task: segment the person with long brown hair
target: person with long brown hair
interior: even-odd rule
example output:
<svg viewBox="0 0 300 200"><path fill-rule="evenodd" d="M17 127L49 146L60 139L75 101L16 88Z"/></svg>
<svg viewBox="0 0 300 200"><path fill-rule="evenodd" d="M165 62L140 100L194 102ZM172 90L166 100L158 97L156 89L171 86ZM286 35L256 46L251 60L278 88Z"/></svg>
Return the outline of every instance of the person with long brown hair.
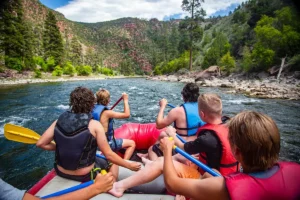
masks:
<svg viewBox="0 0 300 200"><path fill-rule="evenodd" d="M231 146L232 151L235 157L242 165L242 171L222 177L211 177L204 179L187 179L178 177L172 159L172 151L174 143L167 138L162 139L160 144L163 150L164 156L164 162L163 173L166 186L169 191L199 200L204 199L234 200L270 199L282 200L291 199L291 200L300 199L300 165L292 162L278 162L280 147L280 136L279 131L274 121L267 115L252 111L245 111L232 118L228 125L229 129L229 134L228 138Z"/></svg>

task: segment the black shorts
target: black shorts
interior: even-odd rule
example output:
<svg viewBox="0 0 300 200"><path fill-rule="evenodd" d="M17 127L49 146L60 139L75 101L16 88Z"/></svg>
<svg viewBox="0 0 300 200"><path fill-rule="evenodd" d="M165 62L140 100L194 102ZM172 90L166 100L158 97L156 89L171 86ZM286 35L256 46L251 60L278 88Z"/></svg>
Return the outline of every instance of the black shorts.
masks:
<svg viewBox="0 0 300 200"><path fill-rule="evenodd" d="M163 153L159 147L161 145L157 144L154 144L152 147L152 151L157 154L158 157L162 157L163 155ZM172 155L175 155L176 153L174 149L172 152Z"/></svg>
<svg viewBox="0 0 300 200"><path fill-rule="evenodd" d="M58 170L56 163L54 164L54 168L56 172L57 175L64 178L80 182L86 182L94 179L101 170L104 169L108 171L110 169L111 165L112 164L108 161L104 159L97 157L95 159L95 163L94 167L91 172L88 173L84 175L72 175L66 174Z"/></svg>

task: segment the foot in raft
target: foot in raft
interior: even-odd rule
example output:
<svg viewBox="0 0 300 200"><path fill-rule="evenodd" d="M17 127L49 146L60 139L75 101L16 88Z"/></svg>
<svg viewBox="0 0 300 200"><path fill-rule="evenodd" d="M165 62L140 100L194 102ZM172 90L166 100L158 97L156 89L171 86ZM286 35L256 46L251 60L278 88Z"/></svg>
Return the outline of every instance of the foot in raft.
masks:
<svg viewBox="0 0 300 200"><path fill-rule="evenodd" d="M116 182L113 184L113 188L107 192L114 196L120 198L118 197L122 197L125 190L124 189L122 186L123 185L118 182Z"/></svg>
<svg viewBox="0 0 300 200"><path fill-rule="evenodd" d="M141 153L137 153L137 157L138 156L141 158L148 158L148 153L145 154Z"/></svg>
<svg viewBox="0 0 300 200"><path fill-rule="evenodd" d="M146 158L142 157L142 163L143 161L144 165L147 165L153 162L153 161L150 160Z"/></svg>
<svg viewBox="0 0 300 200"><path fill-rule="evenodd" d="M175 200L186 200L186 198L184 196L180 195L176 195Z"/></svg>

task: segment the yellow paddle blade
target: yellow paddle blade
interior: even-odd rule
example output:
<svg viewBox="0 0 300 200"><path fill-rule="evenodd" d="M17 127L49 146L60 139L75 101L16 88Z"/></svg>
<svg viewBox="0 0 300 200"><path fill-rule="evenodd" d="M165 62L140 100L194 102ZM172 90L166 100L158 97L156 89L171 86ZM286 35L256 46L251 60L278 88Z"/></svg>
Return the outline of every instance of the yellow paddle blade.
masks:
<svg viewBox="0 0 300 200"><path fill-rule="evenodd" d="M30 144L34 144L39 140L40 136L40 135L32 130L12 124L5 124L4 129L4 134L7 139L10 140L23 143Z"/></svg>

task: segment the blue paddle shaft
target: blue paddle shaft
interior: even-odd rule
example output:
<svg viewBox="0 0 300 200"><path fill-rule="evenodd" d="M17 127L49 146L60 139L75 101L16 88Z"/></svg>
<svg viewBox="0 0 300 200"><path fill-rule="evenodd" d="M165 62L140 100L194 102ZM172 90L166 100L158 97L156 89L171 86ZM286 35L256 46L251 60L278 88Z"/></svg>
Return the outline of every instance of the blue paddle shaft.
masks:
<svg viewBox="0 0 300 200"><path fill-rule="evenodd" d="M167 105L172 108L175 108L175 106L171 104L168 103Z"/></svg>
<svg viewBox="0 0 300 200"><path fill-rule="evenodd" d="M95 182L92 180L72 187L56 192L40 198L43 199L44 199L57 196L63 195L74 191L79 190L83 188L87 187L93 184Z"/></svg>
<svg viewBox="0 0 300 200"><path fill-rule="evenodd" d="M105 156L98 153L96 153L96 157L97 157L107 160Z"/></svg>
<svg viewBox="0 0 300 200"><path fill-rule="evenodd" d="M213 170L190 155L178 147L177 148L176 146L175 151L183 156L195 164L199 167L213 176L221 177L221 175Z"/></svg>
<svg viewBox="0 0 300 200"><path fill-rule="evenodd" d="M186 142L182 137L177 134L176 133L177 138L183 143L187 143Z"/></svg>

